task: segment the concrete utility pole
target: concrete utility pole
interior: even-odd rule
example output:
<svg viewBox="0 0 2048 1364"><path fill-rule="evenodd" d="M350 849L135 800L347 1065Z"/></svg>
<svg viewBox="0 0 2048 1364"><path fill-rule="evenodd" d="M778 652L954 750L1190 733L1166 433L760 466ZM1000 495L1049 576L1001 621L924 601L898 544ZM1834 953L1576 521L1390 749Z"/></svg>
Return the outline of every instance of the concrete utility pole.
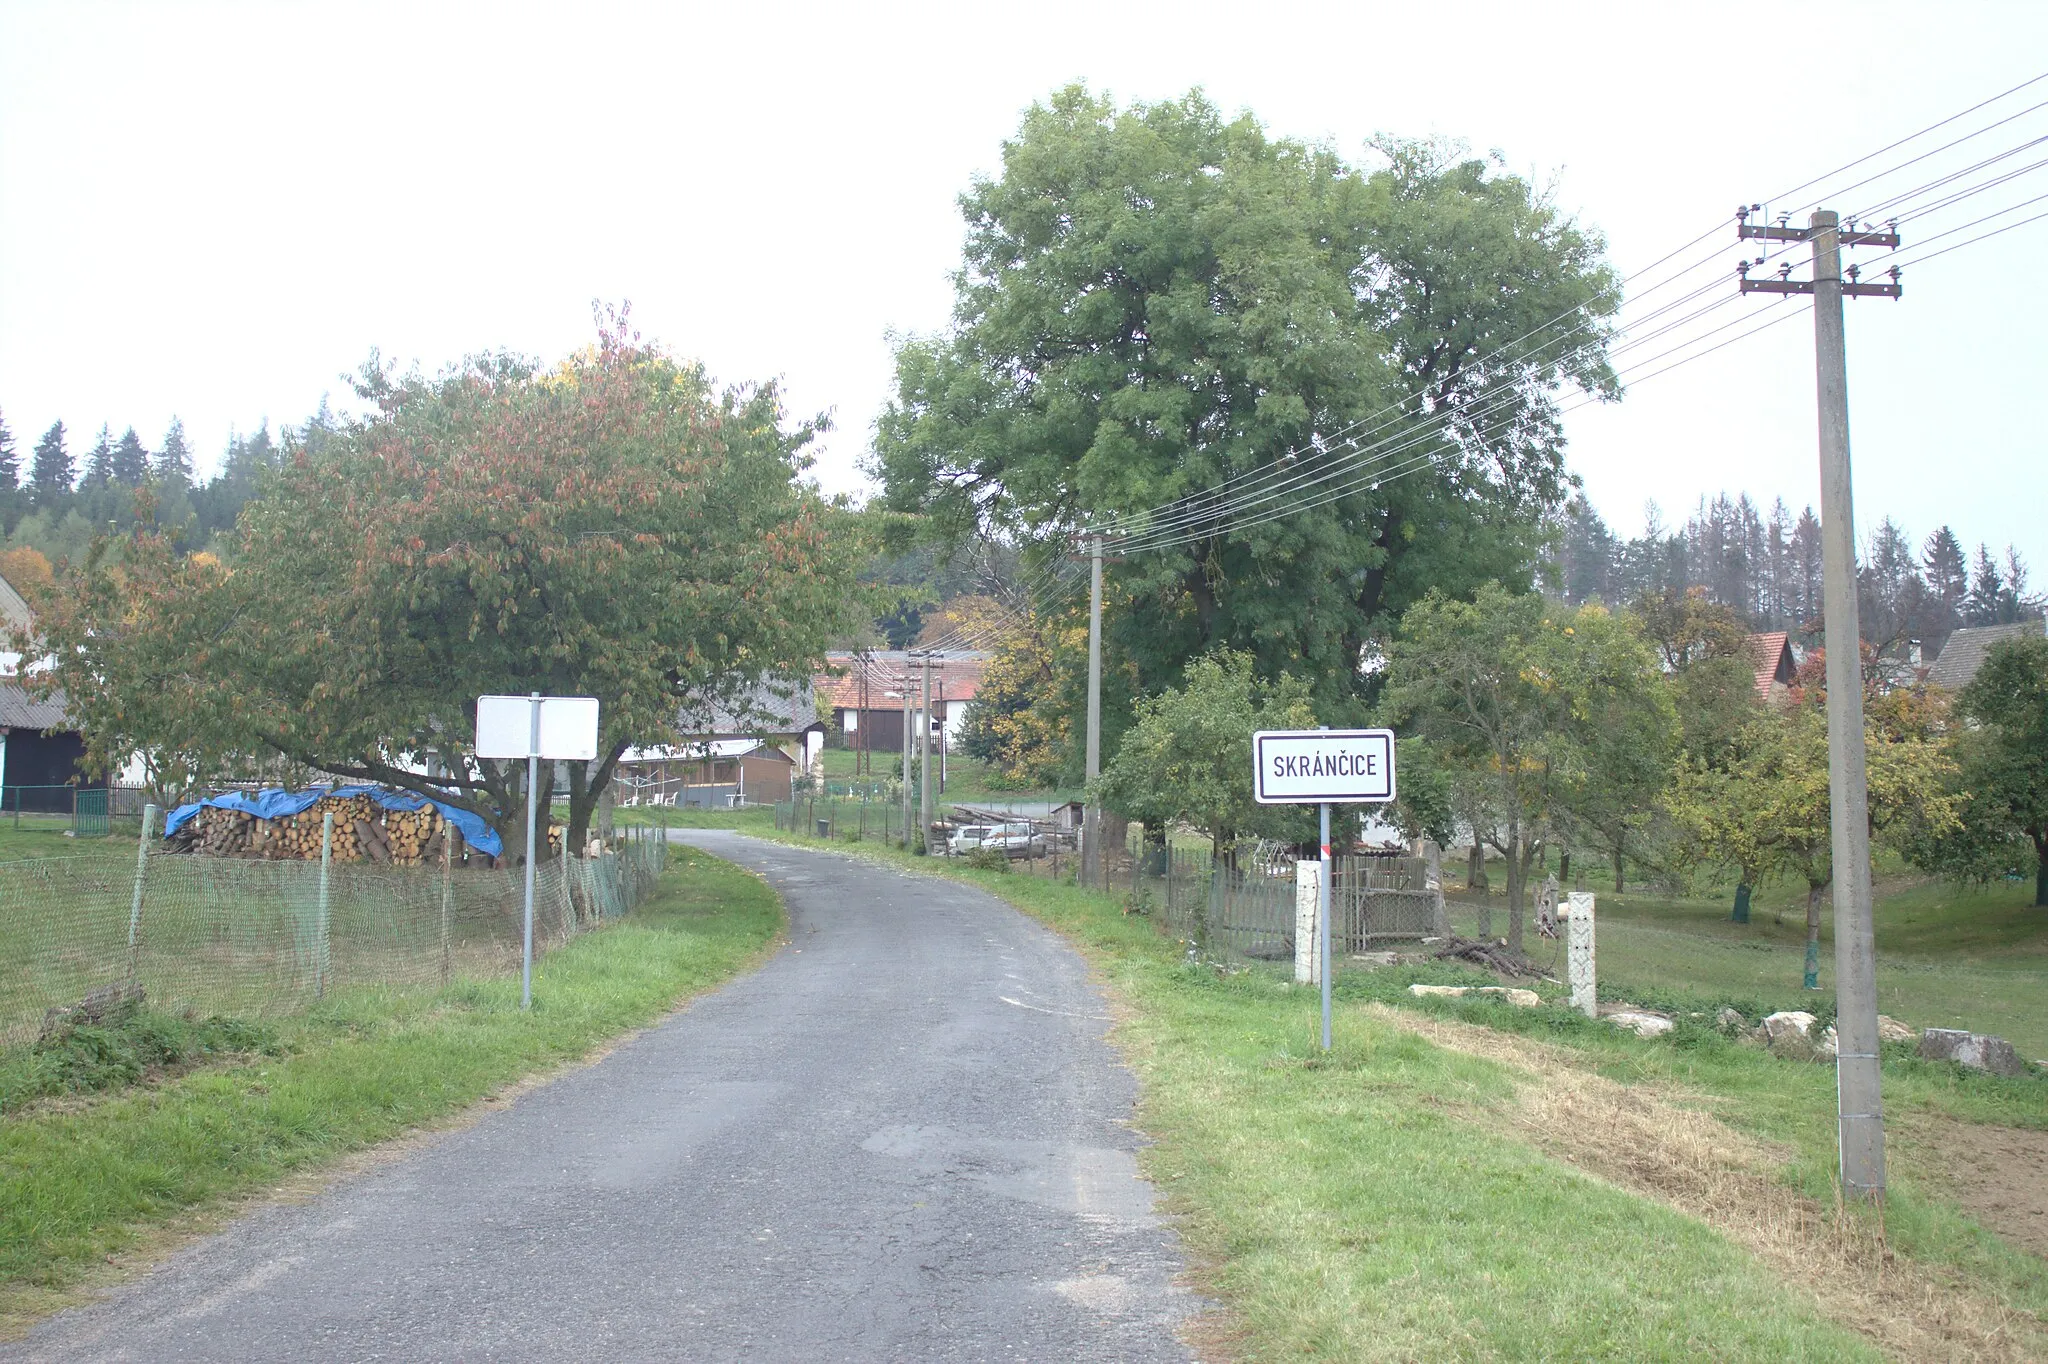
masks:
<svg viewBox="0 0 2048 1364"><path fill-rule="evenodd" d="M921 713L919 717L920 807L921 823L919 833L921 839L928 839L935 816L931 755L932 654L927 650L923 656Z"/></svg>
<svg viewBox="0 0 2048 1364"><path fill-rule="evenodd" d="M1102 536L1096 533L1090 541L1090 606L1088 648L1088 671L1085 749L1085 776L1091 788L1100 772L1101 647L1102 588ZM1102 854L1099 804L1092 790L1086 796L1083 816L1081 881L1085 886L1101 885Z"/></svg>
<svg viewBox="0 0 2048 1364"><path fill-rule="evenodd" d="M1888 285L1859 283L1854 266L1843 281L1839 250L1846 245L1899 246L1897 232L1842 231L1835 211L1816 210L1807 229L1747 223L1747 211L1738 210L1740 237L1812 242L1812 279L1795 282L1784 269L1777 280L1749 280L1744 264L1741 292L1810 293L1814 298L1824 592L1837 1009L1838 1140L1841 1184L1848 1195L1881 1202L1886 1182L1874 957L1873 902L1848 416L1843 296L1901 297L1896 267Z"/></svg>

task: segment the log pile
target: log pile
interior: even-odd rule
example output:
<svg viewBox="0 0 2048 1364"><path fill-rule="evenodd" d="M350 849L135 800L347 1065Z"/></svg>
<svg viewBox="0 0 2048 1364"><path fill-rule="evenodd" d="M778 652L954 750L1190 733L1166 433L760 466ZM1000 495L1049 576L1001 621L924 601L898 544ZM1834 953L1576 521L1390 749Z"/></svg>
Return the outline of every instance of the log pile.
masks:
<svg viewBox="0 0 2048 1364"><path fill-rule="evenodd" d="M332 857L339 862L363 861L400 866L439 865L450 831L447 820L431 805L416 811L382 809L367 794L344 797L326 796L300 813L275 819L262 819L241 811L205 806L165 842L165 851L222 857L317 861L321 854L323 815L334 815ZM550 846L559 846L560 829L549 828Z"/></svg>

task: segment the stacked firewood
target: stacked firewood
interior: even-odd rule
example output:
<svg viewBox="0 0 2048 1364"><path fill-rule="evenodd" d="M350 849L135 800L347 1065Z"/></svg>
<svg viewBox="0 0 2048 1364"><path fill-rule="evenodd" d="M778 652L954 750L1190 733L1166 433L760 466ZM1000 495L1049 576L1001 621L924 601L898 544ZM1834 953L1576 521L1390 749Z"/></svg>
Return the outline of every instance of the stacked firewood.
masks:
<svg viewBox="0 0 2048 1364"><path fill-rule="evenodd" d="M273 860L318 860L321 854L323 816L334 815L331 855L338 862L362 861L403 866L439 863L450 832L446 819L432 806L413 811L381 809L369 795L326 797L297 814L274 819L262 819L241 811L204 807L166 842L166 851Z"/></svg>

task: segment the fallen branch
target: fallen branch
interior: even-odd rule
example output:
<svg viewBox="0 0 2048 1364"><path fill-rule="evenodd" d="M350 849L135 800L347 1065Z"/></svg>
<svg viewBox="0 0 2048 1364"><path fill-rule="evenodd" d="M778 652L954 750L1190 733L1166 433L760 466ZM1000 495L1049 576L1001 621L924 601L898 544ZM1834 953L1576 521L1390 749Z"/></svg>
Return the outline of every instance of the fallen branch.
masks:
<svg viewBox="0 0 2048 1364"><path fill-rule="evenodd" d="M1481 966L1499 973L1516 977L1537 976L1541 974L1525 956L1512 955L1504 948L1492 942L1451 937L1432 954L1436 960L1458 960Z"/></svg>

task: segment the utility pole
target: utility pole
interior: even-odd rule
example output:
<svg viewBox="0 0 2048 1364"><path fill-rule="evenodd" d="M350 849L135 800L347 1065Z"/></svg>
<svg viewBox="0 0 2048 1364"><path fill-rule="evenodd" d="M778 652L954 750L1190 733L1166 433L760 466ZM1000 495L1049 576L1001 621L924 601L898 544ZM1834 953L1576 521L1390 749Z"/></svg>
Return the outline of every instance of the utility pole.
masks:
<svg viewBox="0 0 2048 1364"><path fill-rule="evenodd" d="M1090 600L1086 729L1085 744L1085 774L1089 789L1085 797L1083 817L1081 882L1092 887L1101 885L1102 858L1100 805L1093 788L1100 771L1101 645L1102 605L1102 537L1098 532L1090 540Z"/></svg>
<svg viewBox="0 0 2048 1364"><path fill-rule="evenodd" d="M910 655L906 650L900 683L903 702L902 743L902 820L905 850L911 849L910 832L912 824L912 690L910 668Z"/></svg>
<svg viewBox="0 0 2048 1364"><path fill-rule="evenodd" d="M1815 328L1830 775L1830 804L1835 942L1839 1171L1846 1195L1882 1202L1886 1185L1874 952L1872 881L1848 417L1843 296L1901 297L1898 268L1890 270L1890 284L1862 284L1853 265L1845 282L1839 256L1843 246L1899 247L1895 223L1882 233L1858 229L1853 220L1844 231L1834 211L1816 210L1805 229L1747 221L1749 210L1738 210L1740 239L1810 241L1814 249L1811 280L1792 281L1788 264L1776 279L1750 280L1744 262L1739 286L1744 293L1812 294Z"/></svg>
<svg viewBox="0 0 2048 1364"><path fill-rule="evenodd" d="M928 840L935 815L931 757L932 654L928 649L923 655L921 713L919 717L920 809L921 823L919 833L920 839Z"/></svg>

